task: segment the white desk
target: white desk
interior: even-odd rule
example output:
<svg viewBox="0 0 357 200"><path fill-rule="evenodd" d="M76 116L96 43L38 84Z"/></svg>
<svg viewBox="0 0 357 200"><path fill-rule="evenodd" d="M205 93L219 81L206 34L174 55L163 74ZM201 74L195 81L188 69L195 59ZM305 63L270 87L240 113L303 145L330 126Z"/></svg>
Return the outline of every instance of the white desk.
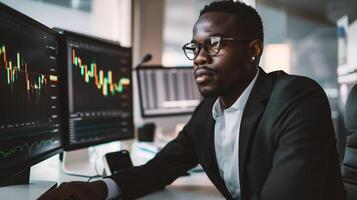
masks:
<svg viewBox="0 0 357 200"><path fill-rule="evenodd" d="M153 193L145 196L139 199L146 200L166 199L175 200L181 200L193 199L198 200L202 199L206 200L210 200L225 199L212 184L204 172L199 173L193 173L193 175L181 177L177 179L174 183L169 186L164 190ZM87 181L88 178L81 177L68 175L62 172L61 167L58 157L59 156L55 156L31 168L31 175L30 179L34 180L57 181L59 184L63 182L74 181Z"/></svg>

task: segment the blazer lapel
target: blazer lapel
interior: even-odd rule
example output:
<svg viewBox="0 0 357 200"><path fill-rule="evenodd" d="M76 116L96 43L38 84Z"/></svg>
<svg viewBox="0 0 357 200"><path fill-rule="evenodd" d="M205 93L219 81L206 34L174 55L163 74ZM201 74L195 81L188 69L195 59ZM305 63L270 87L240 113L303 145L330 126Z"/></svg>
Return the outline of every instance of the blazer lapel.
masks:
<svg viewBox="0 0 357 200"><path fill-rule="evenodd" d="M271 84L270 80L265 72L260 68L259 74L256 82L253 88L249 97L245 108L243 112L239 138L239 169L241 190L243 195L245 188L245 180L244 176L245 172L245 168L244 168L247 156L248 148L252 146L251 144L253 137L254 139L255 130L257 126L259 120L265 108L265 100L269 98Z"/></svg>

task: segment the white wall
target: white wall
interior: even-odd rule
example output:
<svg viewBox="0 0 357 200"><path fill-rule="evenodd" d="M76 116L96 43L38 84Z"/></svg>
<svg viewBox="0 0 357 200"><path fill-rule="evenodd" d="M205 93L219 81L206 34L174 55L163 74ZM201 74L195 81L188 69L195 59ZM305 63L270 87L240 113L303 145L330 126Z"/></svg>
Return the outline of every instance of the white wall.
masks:
<svg viewBox="0 0 357 200"><path fill-rule="evenodd" d="M87 12L38 1L20 0L0 0L3 3L50 27L57 27L62 28L111 40L118 41L124 46L131 46L131 0L92 0L92 8L91 12Z"/></svg>
<svg viewBox="0 0 357 200"><path fill-rule="evenodd" d="M134 15L133 40L134 65L136 65L142 56L146 53L150 53L153 55L153 59L146 64L157 65L162 65L162 58L164 38L164 24L166 19L164 15L167 3L167 0L133 0ZM143 125L144 123L153 122L157 125L157 133L169 134L175 132L175 126L179 123L186 123L190 117L189 115L165 117L143 118L141 115L139 100L138 88L134 86L134 121L137 127ZM134 76L133 85L137 85L135 73Z"/></svg>

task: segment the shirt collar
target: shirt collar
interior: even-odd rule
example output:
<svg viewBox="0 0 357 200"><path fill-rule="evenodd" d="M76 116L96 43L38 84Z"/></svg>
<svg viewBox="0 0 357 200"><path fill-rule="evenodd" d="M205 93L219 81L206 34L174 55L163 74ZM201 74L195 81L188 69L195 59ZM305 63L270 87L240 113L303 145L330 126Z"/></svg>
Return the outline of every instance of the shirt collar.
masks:
<svg viewBox="0 0 357 200"><path fill-rule="evenodd" d="M243 111L246 104L249 96L256 81L259 74L259 69L258 67L257 72L254 78L246 88L240 96L235 102L234 104L225 110L222 107L220 102L220 98L217 98L212 108L212 115L214 119L215 120L216 120L222 116L224 111L229 112L236 111L238 110Z"/></svg>

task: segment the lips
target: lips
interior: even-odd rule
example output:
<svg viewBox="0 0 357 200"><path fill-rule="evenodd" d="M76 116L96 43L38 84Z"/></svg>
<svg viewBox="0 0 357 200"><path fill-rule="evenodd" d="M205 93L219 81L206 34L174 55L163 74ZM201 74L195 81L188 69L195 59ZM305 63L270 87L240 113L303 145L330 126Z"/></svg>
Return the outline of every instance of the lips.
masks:
<svg viewBox="0 0 357 200"><path fill-rule="evenodd" d="M200 84L210 81L216 73L215 72L215 71L211 69L207 69L207 67L203 67L205 68L200 68L196 70L194 74L195 76L196 82Z"/></svg>

